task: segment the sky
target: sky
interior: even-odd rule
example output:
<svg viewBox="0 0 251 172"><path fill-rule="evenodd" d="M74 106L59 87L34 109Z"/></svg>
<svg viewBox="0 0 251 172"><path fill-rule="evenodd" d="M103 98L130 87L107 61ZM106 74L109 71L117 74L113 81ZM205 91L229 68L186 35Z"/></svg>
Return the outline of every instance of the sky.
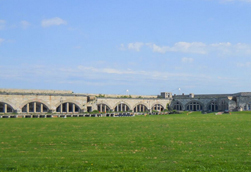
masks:
<svg viewBox="0 0 251 172"><path fill-rule="evenodd" d="M115 0L44 0L40 1L30 0L0 0L0 88L31 89L70 90L76 93L129 94L157 95L161 92L172 92L176 94L186 93L207 94L234 93L251 91L251 0L144 0L129 0L125 1Z"/></svg>

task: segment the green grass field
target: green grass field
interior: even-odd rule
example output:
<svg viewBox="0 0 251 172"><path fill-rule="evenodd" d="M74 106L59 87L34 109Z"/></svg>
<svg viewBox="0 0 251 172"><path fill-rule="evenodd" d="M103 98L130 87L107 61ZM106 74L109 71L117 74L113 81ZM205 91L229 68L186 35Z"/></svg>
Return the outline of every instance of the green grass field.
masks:
<svg viewBox="0 0 251 172"><path fill-rule="evenodd" d="M144 116L113 118L104 117L102 118L77 118L29 119L25 118L17 119L0 119L0 171L182 171L186 172L191 171L234 171L238 172L243 171L251 171L251 113L245 112L236 112L231 115L227 114L220 115L208 114L204 115L198 112L187 115L186 113L182 114L153 116Z"/></svg>

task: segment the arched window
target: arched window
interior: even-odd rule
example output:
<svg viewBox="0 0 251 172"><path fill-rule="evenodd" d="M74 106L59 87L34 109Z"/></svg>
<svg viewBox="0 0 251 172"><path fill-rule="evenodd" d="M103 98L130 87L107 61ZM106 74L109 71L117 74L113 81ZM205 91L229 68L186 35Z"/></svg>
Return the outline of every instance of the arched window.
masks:
<svg viewBox="0 0 251 172"><path fill-rule="evenodd" d="M56 108L56 112L63 113L67 113L71 112L72 113L76 113L80 112L80 110L79 106L74 103L68 102L66 102L61 104Z"/></svg>
<svg viewBox="0 0 251 172"><path fill-rule="evenodd" d="M144 112L148 111L148 109L145 105L141 104L137 105L134 109L134 112Z"/></svg>
<svg viewBox="0 0 251 172"><path fill-rule="evenodd" d="M161 111L165 110L164 109L164 107L160 104L155 104L152 108L152 110Z"/></svg>
<svg viewBox="0 0 251 172"><path fill-rule="evenodd" d="M221 103L222 110L228 110L228 103L224 100L222 100Z"/></svg>
<svg viewBox="0 0 251 172"><path fill-rule="evenodd" d="M218 111L218 106L216 102L212 101L213 102L210 102L208 106L208 110L214 112L214 111Z"/></svg>
<svg viewBox="0 0 251 172"><path fill-rule="evenodd" d="M108 106L105 104L98 104L97 106L97 110L100 112L107 112L111 111L109 107L110 106Z"/></svg>
<svg viewBox="0 0 251 172"><path fill-rule="evenodd" d="M182 109L182 104L178 101L176 101L173 106L173 110L181 111Z"/></svg>
<svg viewBox="0 0 251 172"><path fill-rule="evenodd" d="M244 107L244 111L250 111L251 109L251 104L248 103L248 105L247 103Z"/></svg>
<svg viewBox="0 0 251 172"><path fill-rule="evenodd" d="M0 102L0 113L10 113L14 112L13 108L8 104L3 102Z"/></svg>
<svg viewBox="0 0 251 172"><path fill-rule="evenodd" d="M188 111L201 111L202 110L202 106L199 102L193 101L195 102L191 102L187 104L186 109Z"/></svg>
<svg viewBox="0 0 251 172"><path fill-rule="evenodd" d="M40 102L32 102L28 103L22 107L22 112L29 113L39 113L48 112L49 110L47 106Z"/></svg>
<svg viewBox="0 0 251 172"><path fill-rule="evenodd" d="M130 108L128 107L129 106L123 103L121 103L117 105L114 109L115 112L123 112L130 111Z"/></svg>

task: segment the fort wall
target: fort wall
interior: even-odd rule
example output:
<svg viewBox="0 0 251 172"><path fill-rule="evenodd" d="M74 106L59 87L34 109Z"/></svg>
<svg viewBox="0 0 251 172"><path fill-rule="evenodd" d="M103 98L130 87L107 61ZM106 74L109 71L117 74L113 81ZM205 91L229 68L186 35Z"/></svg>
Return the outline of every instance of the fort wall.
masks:
<svg viewBox="0 0 251 172"><path fill-rule="evenodd" d="M60 90L33 90L11 89L0 89L0 113L9 113L13 112L20 113L41 112L64 113L76 113L97 110L101 112L112 111L124 111L141 112L157 110L158 111L162 111L166 109L188 111L205 111L244 110L251 110L251 92L243 92L232 94L200 94L196 95L192 94L186 95L172 95L172 93L163 92L159 95L136 95L100 94L84 94L74 93L69 90L62 91Z"/></svg>
<svg viewBox="0 0 251 172"><path fill-rule="evenodd" d="M47 91L49 92L38 90L37 91L31 90L24 90L26 91L20 90L11 90L13 91L5 90L1 89L0 94L0 102L5 103L9 105L13 108L15 112L20 113L22 112L22 108L27 104L32 102L36 102L41 103L46 106L49 110L51 112L56 112L56 108L61 104L67 102L76 104L80 109L80 110L85 111L86 109L85 105L87 104L87 96L85 95L78 94L74 94L70 91Z"/></svg>

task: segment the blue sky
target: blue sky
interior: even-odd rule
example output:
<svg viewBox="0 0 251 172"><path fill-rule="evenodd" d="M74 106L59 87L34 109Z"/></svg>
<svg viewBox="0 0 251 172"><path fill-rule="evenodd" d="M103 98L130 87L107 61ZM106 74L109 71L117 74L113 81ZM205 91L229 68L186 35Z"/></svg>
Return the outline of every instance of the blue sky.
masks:
<svg viewBox="0 0 251 172"><path fill-rule="evenodd" d="M111 0L104 1L98 0L45 0L41 1L27 0L0 0L0 88L41 89L71 90L78 93L92 93L125 94L128 89L130 94L136 94L155 95L162 91L179 93L178 88L185 93L232 93L251 90L251 0L154 0L129 0L125 1Z"/></svg>

